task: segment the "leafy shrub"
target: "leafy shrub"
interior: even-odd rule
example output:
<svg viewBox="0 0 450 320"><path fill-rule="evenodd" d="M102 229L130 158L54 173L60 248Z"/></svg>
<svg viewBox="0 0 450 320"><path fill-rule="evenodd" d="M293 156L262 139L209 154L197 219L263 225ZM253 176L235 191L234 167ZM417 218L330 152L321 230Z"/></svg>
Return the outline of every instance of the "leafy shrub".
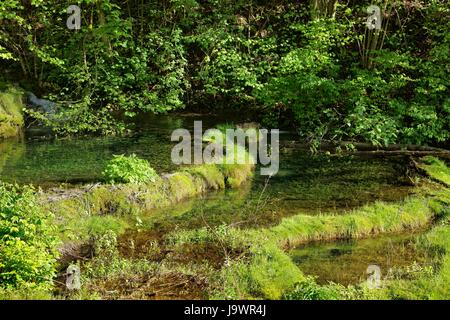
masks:
<svg viewBox="0 0 450 320"><path fill-rule="evenodd" d="M157 174L153 168L149 164L147 160L138 158L134 153L130 156L120 155L115 155L114 158L109 161L103 173L105 180L110 183L142 183L153 182L156 180Z"/></svg>
<svg viewBox="0 0 450 320"><path fill-rule="evenodd" d="M32 187L26 187L22 190L13 185L1 184L0 189L0 288L9 289L22 288L29 288L43 290L50 289L55 272L57 253L56 247L57 243L56 239L53 235L53 229L49 224L50 214L42 210L38 205Z"/></svg>

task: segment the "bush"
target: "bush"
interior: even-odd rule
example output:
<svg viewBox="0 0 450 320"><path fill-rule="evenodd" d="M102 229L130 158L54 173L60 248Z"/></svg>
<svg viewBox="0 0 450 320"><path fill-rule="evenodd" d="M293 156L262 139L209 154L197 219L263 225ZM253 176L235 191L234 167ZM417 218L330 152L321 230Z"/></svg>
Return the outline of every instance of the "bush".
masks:
<svg viewBox="0 0 450 320"><path fill-rule="evenodd" d="M115 155L113 159L109 161L103 173L105 180L109 183L142 183L153 182L157 179L157 174L153 168L149 164L147 160L142 159L138 158L134 153L130 156L120 155Z"/></svg>
<svg viewBox="0 0 450 320"><path fill-rule="evenodd" d="M26 187L21 190L16 186L4 184L0 184L0 288L6 289L27 288L46 290L51 288L56 266L57 252L56 248L57 242L53 235L52 228L49 224L50 214L42 210L38 205L32 187Z"/></svg>

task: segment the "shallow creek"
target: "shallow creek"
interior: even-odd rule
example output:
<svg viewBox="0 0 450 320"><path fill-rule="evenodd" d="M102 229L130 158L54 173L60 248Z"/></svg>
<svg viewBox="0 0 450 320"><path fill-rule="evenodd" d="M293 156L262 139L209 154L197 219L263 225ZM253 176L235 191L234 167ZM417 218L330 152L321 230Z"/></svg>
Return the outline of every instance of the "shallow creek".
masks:
<svg viewBox="0 0 450 320"><path fill-rule="evenodd" d="M258 227L274 225L284 217L299 213L314 214L340 213L378 200L397 201L414 192L404 177L406 162L403 158L386 159L349 156L337 157L313 156L306 151L281 148L279 173L271 178L260 176L257 169L254 179L238 189L210 193L196 199L187 200L173 207L140 213L139 238L148 231L149 239L158 233L160 237L174 229L188 229L225 224L232 224L239 227ZM115 154L135 154L148 160L159 173L169 172L178 169L170 160L170 152L174 144L170 140L171 131L178 128L192 129L194 120L204 120L204 131L219 123L234 122L229 119L185 115L181 116L153 116L143 120L138 134L128 137L97 137L54 140L37 139L30 131L23 139L0 142L0 181L37 184L45 188L66 183L69 187L75 184L99 181L104 164ZM330 244L315 244L301 247L291 252L293 258L305 273L318 276L321 282L333 281L345 284L357 282L363 277L368 264L379 264L383 271L395 266L403 266L423 259L423 254L410 249L408 243L413 236L402 235L350 242L338 242ZM122 245L128 243L137 233L133 228L122 239ZM280 140L290 141L296 137L291 133L282 133Z"/></svg>
<svg viewBox="0 0 450 320"><path fill-rule="evenodd" d="M425 249L417 245L417 240L426 230L412 234L388 235L377 236L379 237L360 240L351 240L323 243L317 243L300 246L291 250L290 254L293 260L305 274L316 277L318 283L323 284L330 282L338 283L344 285L357 284L366 281L371 270L368 266L375 266L379 267L380 274L379 275L381 279L388 279L394 277L402 277L399 271L403 268L425 267L430 266L433 262L435 257Z"/></svg>

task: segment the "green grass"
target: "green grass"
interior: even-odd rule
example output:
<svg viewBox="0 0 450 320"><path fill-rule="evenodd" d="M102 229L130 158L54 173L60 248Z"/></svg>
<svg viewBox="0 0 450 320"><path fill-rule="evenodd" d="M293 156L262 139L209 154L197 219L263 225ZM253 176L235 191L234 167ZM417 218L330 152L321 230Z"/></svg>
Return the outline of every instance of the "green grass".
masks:
<svg viewBox="0 0 450 320"><path fill-rule="evenodd" d="M176 252L182 252L185 245L219 244L227 253L237 249L243 250L244 254L227 261L220 270L206 272L201 265L163 264L138 260L131 260L112 254L108 256L108 248L102 250L102 255L86 265L86 279L94 289L103 290L102 285L108 282L110 278L119 280L125 277L153 272L172 272L176 270L191 274L207 276L209 280L209 298L216 299L397 299L449 299L450 254L450 240L449 220L450 190L441 186L431 187L425 183L414 195L398 203L376 202L340 215L312 216L301 214L283 219L277 226L263 229L240 229L225 225L191 230L177 230L165 236L164 244ZM433 269L420 270L407 279L384 279L381 289L370 289L364 284L344 287L338 284L319 285L312 277L306 276L285 251L286 247L318 240L332 240L346 238L363 238L385 233L403 232L424 227L433 222L439 224L425 236L420 244L430 249L440 253ZM82 198L76 207L87 214L79 228L72 231L78 234L107 234L109 229L116 235L127 226L121 224L120 215L133 216L134 209L150 208L158 205L165 206L209 189L224 188L228 175L252 175L247 167L224 167L211 165L189 168L145 186L123 185L110 190L108 185L97 189ZM427 171L432 179L442 181L447 174L441 162L433 161Z"/></svg>
<svg viewBox="0 0 450 320"><path fill-rule="evenodd" d="M422 198L409 198L399 204L376 202L355 210L343 215L326 215L320 216L298 215L284 219L279 225L266 231L269 237L273 237L278 241L284 245L295 245L306 242L320 240L329 240L355 238L361 238L383 233L399 232L411 229L416 229L427 225L435 216L441 213L436 211L429 205L430 199Z"/></svg>
<svg viewBox="0 0 450 320"><path fill-rule="evenodd" d="M199 195L210 190L224 189L226 187L236 187L252 176L252 169L248 165L228 165L225 172L220 165L202 165L190 167L162 178L158 178L154 182L134 184L104 185L99 186L81 195L75 195L66 199L56 200L48 202L44 205L56 216L56 223L59 227L60 235L63 240L85 240L93 233L111 228L120 232L124 230L128 223L132 223L134 218L138 217L139 212L165 207L179 202L185 199ZM226 182L233 177L239 177L239 183L230 184ZM45 202L49 194L44 194L41 201Z"/></svg>
<svg viewBox="0 0 450 320"><path fill-rule="evenodd" d="M434 157L427 157L423 158L423 163L420 164L420 167L426 171L429 176L436 180L441 182L450 187L450 170L443 161L438 159Z"/></svg>

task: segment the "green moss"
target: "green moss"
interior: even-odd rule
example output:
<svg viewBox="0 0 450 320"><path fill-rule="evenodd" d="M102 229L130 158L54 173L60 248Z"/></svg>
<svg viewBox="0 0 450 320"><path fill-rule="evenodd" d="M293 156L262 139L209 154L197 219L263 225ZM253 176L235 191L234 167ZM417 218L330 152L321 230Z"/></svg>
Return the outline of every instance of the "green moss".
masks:
<svg viewBox="0 0 450 320"><path fill-rule="evenodd" d="M190 168L186 169L186 171L193 175L201 177L204 181L204 189L212 189L216 190L225 188L225 179L223 174L217 165L205 165L197 166ZM248 175L247 178L248 180Z"/></svg>
<svg viewBox="0 0 450 320"><path fill-rule="evenodd" d="M177 201L171 197L171 191L165 180L161 179L157 179L154 183L147 185L141 186L140 191L131 191L132 199L132 203L137 203L142 210L150 210L155 208L159 208L167 206Z"/></svg>
<svg viewBox="0 0 450 320"><path fill-rule="evenodd" d="M227 186L231 188L236 188L240 186L244 182L250 178L253 174L254 165L250 164L224 164L220 165L220 169L225 177L226 177L225 181Z"/></svg>
<svg viewBox="0 0 450 320"><path fill-rule="evenodd" d="M189 197L193 196L201 192L203 187L200 181L190 174L186 172L180 172L170 175L167 179L171 196L173 202L177 202Z"/></svg>
<svg viewBox="0 0 450 320"><path fill-rule="evenodd" d="M418 198L410 198L399 204L392 204L380 202L368 205L344 215L332 215L320 216L298 215L284 219L278 226L266 231L270 237L273 237L285 245L294 245L305 242L319 240L330 240L348 238L360 238L387 232L400 232L407 229L412 229L419 228L426 225L438 214L429 203L430 199Z"/></svg>
<svg viewBox="0 0 450 320"><path fill-rule="evenodd" d="M16 136L19 132L24 123L24 120L22 114L23 105L22 98L22 92L14 88L9 88L5 91L0 93L0 138L4 138Z"/></svg>
<svg viewBox="0 0 450 320"><path fill-rule="evenodd" d="M57 216L56 222L60 229L63 238L82 240L88 238L93 231L109 228L114 219L107 216L130 218L137 216L139 212L166 207L188 198L193 197L209 190L224 189L227 177L217 165L200 165L156 179L154 182L134 184L104 185L89 190L83 194L74 196L70 198L47 202L46 206ZM230 167L229 173L242 170ZM123 227L113 227L118 232L123 232ZM251 176L251 171L245 170L247 179ZM43 201L50 195L43 194ZM240 177L245 178L243 172ZM105 225L101 226L103 220Z"/></svg>
<svg viewBox="0 0 450 320"><path fill-rule="evenodd" d="M126 185L113 186L115 187L106 186L102 186L94 190L86 195L86 201L89 205L89 212L102 215L108 215L113 214L118 215L129 214L133 213L136 208L133 204L133 192L139 192L139 189L130 188Z"/></svg>

